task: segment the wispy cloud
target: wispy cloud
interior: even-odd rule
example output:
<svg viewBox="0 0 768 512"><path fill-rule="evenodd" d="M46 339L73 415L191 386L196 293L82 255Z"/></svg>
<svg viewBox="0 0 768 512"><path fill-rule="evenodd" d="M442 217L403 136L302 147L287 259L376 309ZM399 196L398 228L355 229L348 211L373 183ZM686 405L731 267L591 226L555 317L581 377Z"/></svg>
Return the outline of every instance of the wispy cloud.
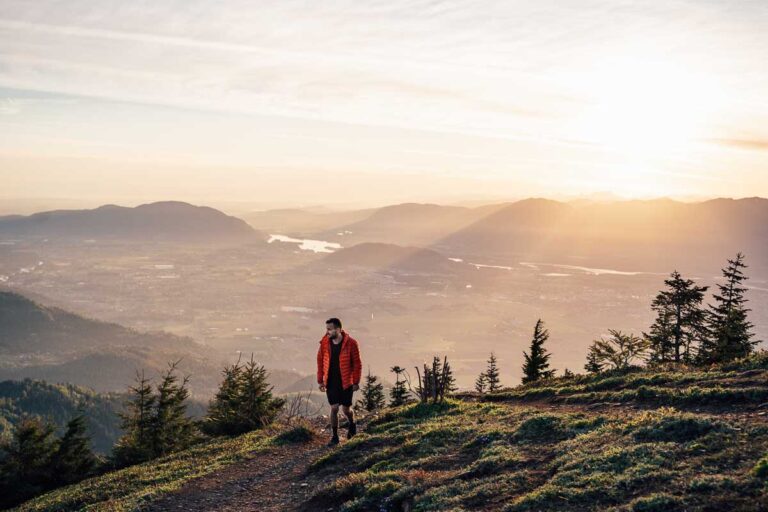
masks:
<svg viewBox="0 0 768 512"><path fill-rule="evenodd" d="M720 139L708 139L708 142L734 148L755 151L768 151L768 139L749 139L727 138L722 138Z"/></svg>
<svg viewBox="0 0 768 512"><path fill-rule="evenodd" d="M123 144L140 152L181 141L195 139L189 150L228 155L261 166L266 152L248 139L250 134L282 141L269 147L272 157L303 166L321 159L331 168L343 159L371 166L509 174L538 173L579 178L589 168L601 169L596 182L624 160L625 140L610 145L613 117L608 115L596 137L582 129L585 112L600 109L605 96L613 94L609 83L627 53L640 62L657 48L670 67L690 66L718 76L731 96L721 117L746 119L749 140L718 138L717 130L705 132L712 150L747 149L738 158L764 159L768 107L761 103L768 73L763 64L768 46L768 11L762 1L744 0L737 8L724 0L676 0L637 2L630 0L586 0L582 2L504 0L474 1L370 0L308 3L298 0L265 0L256 4L246 0L159 0L150 3L68 0L0 1L0 87L53 93L78 100L79 105L26 103L14 96L0 102L6 130L29 147L61 127L80 131L75 138L97 137L103 146ZM668 158L645 163L663 180L711 181L720 175L696 147L679 160ZM162 117L162 139L150 136L147 124ZM216 128L204 128L216 114ZM667 125L662 112L657 122Z"/></svg>

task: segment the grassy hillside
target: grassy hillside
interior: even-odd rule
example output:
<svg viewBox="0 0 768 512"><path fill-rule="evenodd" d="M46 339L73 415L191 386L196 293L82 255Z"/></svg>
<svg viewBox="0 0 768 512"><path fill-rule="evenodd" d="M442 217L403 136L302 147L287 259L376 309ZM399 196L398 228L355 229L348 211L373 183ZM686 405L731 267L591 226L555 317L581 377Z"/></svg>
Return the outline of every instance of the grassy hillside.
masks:
<svg viewBox="0 0 768 512"><path fill-rule="evenodd" d="M117 512L136 510L181 487L185 482L214 472L228 465L255 457L280 444L302 441L306 438L304 430L300 427L295 429L282 431L273 430L252 432L235 438L226 438L210 441L185 451L142 464L116 471L47 493L20 506L15 511L55 512L80 510Z"/></svg>
<svg viewBox="0 0 768 512"><path fill-rule="evenodd" d="M211 442L175 456L103 476L46 495L24 505L20 510L133 510L164 495L163 507L205 511L248 509L265 493L282 506L263 506L262 510L341 511L433 511L496 510L508 512L556 510L581 511L768 511L768 374L768 357L764 352L740 363L695 372L635 370L623 373L559 378L490 395L464 394L438 405L414 404L387 410L363 424L357 436L335 448L310 449L308 445L291 446L291 459L307 461L301 469L276 466L266 450L276 442L275 434L251 434L230 440ZM204 477L184 486L186 493L171 493L199 475ZM217 470L227 464L243 469L238 472ZM266 476L253 477L253 467L263 468ZM254 459L255 467L238 462L246 458Z"/></svg>
<svg viewBox="0 0 768 512"><path fill-rule="evenodd" d="M369 425L366 432L314 463L312 470L331 482L316 492L311 502L312 509L322 510L336 503L344 511L363 510L502 510L507 512L549 510L679 511L768 510L768 409L762 409L768 388L765 371L766 357L762 354L742 364L696 373L635 371L628 374L556 379L543 385L523 387L473 401L472 395L437 406L414 405L388 412Z"/></svg>
<svg viewBox="0 0 768 512"><path fill-rule="evenodd" d="M703 370L699 368L680 368L663 371L634 368L627 371L605 372L595 375L578 375L568 378L559 378L533 385L521 386L484 397L485 400L521 402L541 400L545 399L557 403L586 404L602 402L633 402L648 405L673 405L679 407L753 405L759 405L768 402L768 350L754 355L747 360Z"/></svg>
<svg viewBox="0 0 768 512"><path fill-rule="evenodd" d="M465 403L453 401L441 407L412 406L386 415L370 426L369 430L315 464L315 471L332 474L332 482L315 494L312 505L319 510L340 502L343 510L404 510L407 502L414 510L498 510L511 511L564 510L622 510L645 511L704 510L764 510L768 504L765 486L766 459L760 460L768 449L768 428L765 423L687 413L665 408L651 411L612 410L597 412L555 410L487 403Z"/></svg>

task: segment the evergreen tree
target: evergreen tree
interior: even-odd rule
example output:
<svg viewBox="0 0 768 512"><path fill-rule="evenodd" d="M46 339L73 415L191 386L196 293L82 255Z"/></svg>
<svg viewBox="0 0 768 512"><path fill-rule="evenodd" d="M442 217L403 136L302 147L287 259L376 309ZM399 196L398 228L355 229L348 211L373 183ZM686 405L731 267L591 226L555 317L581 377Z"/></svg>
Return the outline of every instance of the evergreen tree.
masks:
<svg viewBox="0 0 768 512"><path fill-rule="evenodd" d="M137 372L135 379L135 385L129 387L130 398L125 405L125 411L120 414L123 435L118 441L113 449L111 460L116 466L121 467L149 460L154 456L153 437L154 410L156 401L150 380L146 378L143 371L141 373Z"/></svg>
<svg viewBox="0 0 768 512"><path fill-rule="evenodd" d="M570 370L567 367L565 370L564 368L563 377L566 378L570 378L574 377L574 373Z"/></svg>
<svg viewBox="0 0 768 512"><path fill-rule="evenodd" d="M385 398L383 386L378 380L378 376L372 375L369 367L365 380L365 382L361 390L362 397L356 402L356 408L371 412L378 410L384 407L385 403Z"/></svg>
<svg viewBox="0 0 768 512"><path fill-rule="evenodd" d="M434 356L433 358L431 370L430 375L431 379L430 388L431 392L435 400L441 395L441 386L440 388L441 377L443 374L443 370L441 362L438 356Z"/></svg>
<svg viewBox="0 0 768 512"><path fill-rule="evenodd" d="M627 369L635 359L642 358L648 349L649 341L631 334L624 334L617 330L609 329L611 336L608 340L602 339L595 340L590 348L590 355L587 359L592 358L597 366L610 365L612 369Z"/></svg>
<svg viewBox="0 0 768 512"><path fill-rule="evenodd" d="M701 306L707 286L700 287L695 285L694 281L682 278L680 274L675 270L671 275L670 279L665 280L668 289L660 292L652 303L652 308L657 314L657 318L650 330L650 334L643 333L644 337L649 340L652 348L651 359L655 362L692 362L696 345L701 344L705 345L708 333L705 323L706 315Z"/></svg>
<svg viewBox="0 0 768 512"><path fill-rule="evenodd" d="M433 384L433 379L431 375L431 369L425 362L423 365L423 375L419 372L419 368L415 367L417 373L419 384L417 392L421 402L428 402L433 396L432 390Z"/></svg>
<svg viewBox="0 0 768 512"><path fill-rule="evenodd" d="M0 446L0 508L4 509L22 502L50 488L52 477L50 462L57 448L58 443L53 434L55 427L35 416L22 418L14 431L12 439Z"/></svg>
<svg viewBox="0 0 768 512"><path fill-rule="evenodd" d="M211 435L232 434L240 432L239 404L240 396L240 386L242 378L242 367L238 359L237 363L227 366L223 370L223 379L214 398L210 401L206 417L202 424L204 431Z"/></svg>
<svg viewBox="0 0 768 512"><path fill-rule="evenodd" d="M587 357L587 361L584 367L587 372L591 374L597 374L601 372L603 368L603 364L599 361L598 353L594 349L594 345L589 348Z"/></svg>
<svg viewBox="0 0 768 512"><path fill-rule="evenodd" d="M475 389L479 394L484 394L486 390L487 381L486 372L481 372L478 376L475 382Z"/></svg>
<svg viewBox="0 0 768 512"><path fill-rule="evenodd" d="M53 455L51 463L55 485L66 485L80 481L94 474L99 462L92 450L90 444L90 439L87 433L85 414L81 412L69 421L65 432L59 443L58 448Z"/></svg>
<svg viewBox="0 0 768 512"><path fill-rule="evenodd" d="M264 366L256 363L252 357L246 364L243 371L242 399L241 412L245 419L250 430L261 428L272 423L285 403L285 399L274 397L272 393L273 388L268 382L268 373Z"/></svg>
<svg viewBox="0 0 768 512"><path fill-rule="evenodd" d="M499 371L497 365L497 360L494 353L492 352L488 360L487 364L487 368L485 372L485 378L487 386L487 390L492 393L501 389L500 379L499 375Z"/></svg>
<svg viewBox="0 0 768 512"><path fill-rule="evenodd" d="M398 366L394 366L390 369L396 376L396 380L395 384L390 391L390 406L395 407L403 405L411 401L408 390L406 387L406 381L401 379L401 375L405 373L405 369Z"/></svg>
<svg viewBox="0 0 768 512"><path fill-rule="evenodd" d="M185 377L180 381L176 374L178 361L170 364L168 370L163 374L160 382L157 386L157 391L155 409L152 425L153 458L186 448L192 443L194 435L194 425L192 421L187 415L186 410L189 393L187 388L189 377Z"/></svg>
<svg viewBox="0 0 768 512"><path fill-rule="evenodd" d="M754 325L747 320L747 312L752 311L745 306L747 300L744 296L747 288L742 286L742 282L748 279L741 270L748 267L743 263L744 257L743 253L738 253L735 260L728 259L728 267L721 270L726 283L717 285L720 293L714 295L715 305L709 305L708 328L711 336L702 343L698 356L698 361L705 364L729 361L749 355L759 341L751 341L754 335L751 331Z"/></svg>
<svg viewBox="0 0 768 512"><path fill-rule="evenodd" d="M675 357L675 312L674 308L662 306L658 296L653 307L655 307L657 312L657 319L651 327L649 333L643 333L643 335L649 343L650 352L649 363L661 363L673 361Z"/></svg>
<svg viewBox="0 0 768 512"><path fill-rule="evenodd" d="M444 394L449 395L455 393L458 389L452 369L446 357L443 367L444 377Z"/></svg>
<svg viewBox="0 0 768 512"><path fill-rule="evenodd" d="M272 393L273 388L268 384L268 373L262 365L257 364L251 355L251 360L242 366L239 361L233 365L225 367L223 371L224 378L215 397L210 404L208 413L203 423L203 430L212 435L235 435L261 428L271 423L285 404L284 399L274 397Z"/></svg>
<svg viewBox="0 0 768 512"><path fill-rule="evenodd" d="M533 337L530 347L530 354L523 352L525 360L522 370L524 375L522 379L523 384L535 382L541 379L551 378L554 374L554 370L550 370L548 361L551 355L545 350L543 345L549 337L549 332L544 327L543 321L539 319L535 326Z"/></svg>

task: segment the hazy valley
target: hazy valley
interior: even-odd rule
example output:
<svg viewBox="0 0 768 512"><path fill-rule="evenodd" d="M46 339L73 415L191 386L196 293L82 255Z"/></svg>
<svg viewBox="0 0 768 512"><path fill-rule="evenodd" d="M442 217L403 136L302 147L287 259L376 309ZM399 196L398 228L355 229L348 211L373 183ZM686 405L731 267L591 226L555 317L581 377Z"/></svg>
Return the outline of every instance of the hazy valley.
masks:
<svg viewBox="0 0 768 512"><path fill-rule="evenodd" d="M0 378L35 377L95 386L99 391L121 390L137 367L161 368L165 360L184 356L182 368L193 375L192 387L204 397L213 391L221 364L249 353L276 373L279 389L313 373L317 345L326 317L340 316L349 332L362 343L364 365L388 380L391 365L411 366L439 352L451 357L460 387L469 387L493 349L504 367L503 382L513 384L519 380L521 359L537 319L543 318L551 332L552 364L558 369L581 370L588 344L611 328L641 334L654 320L649 304L673 269L703 285L714 286L727 259L742 250L746 255L751 313L758 339L768 339L768 199L754 199L683 203L665 200L647 201L565 203L536 199L471 208L408 204L353 212L275 211L243 216L252 226L214 210L197 208L181 203L164 203L132 209L109 208L0 218L0 285L44 306L145 332L165 331L131 341L114 332L92 335L92 342L71 346L56 341L41 347L32 342L40 335L3 328L0 346L7 354L0 368ZM320 240L339 245L340 249L272 240L277 234L298 239ZM104 376L87 382L88 372Z"/></svg>

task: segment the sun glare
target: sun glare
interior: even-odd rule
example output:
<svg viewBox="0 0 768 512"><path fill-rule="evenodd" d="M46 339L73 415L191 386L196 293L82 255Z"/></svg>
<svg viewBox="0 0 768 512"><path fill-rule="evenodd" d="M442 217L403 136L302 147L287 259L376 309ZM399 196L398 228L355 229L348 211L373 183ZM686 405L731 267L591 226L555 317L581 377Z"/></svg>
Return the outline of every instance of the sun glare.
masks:
<svg viewBox="0 0 768 512"><path fill-rule="evenodd" d="M719 95L713 78L664 60L649 60L624 59L605 63L589 80L592 85L593 98L576 122L580 137L618 153L629 161L644 161L667 156L689 149L691 143L705 134L717 107Z"/></svg>

